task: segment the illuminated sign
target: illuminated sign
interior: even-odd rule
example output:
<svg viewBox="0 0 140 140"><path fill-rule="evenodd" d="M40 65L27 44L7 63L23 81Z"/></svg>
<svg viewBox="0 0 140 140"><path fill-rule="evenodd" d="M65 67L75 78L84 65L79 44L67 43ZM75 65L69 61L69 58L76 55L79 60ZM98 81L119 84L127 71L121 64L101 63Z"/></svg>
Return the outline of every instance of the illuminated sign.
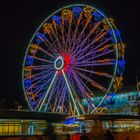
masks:
<svg viewBox="0 0 140 140"><path fill-rule="evenodd" d="M77 117L69 117L71 118L67 118L66 121L63 122L64 125L73 126L73 125L77 125L77 127L79 122Z"/></svg>
<svg viewBox="0 0 140 140"><path fill-rule="evenodd" d="M99 108L101 109L102 108L106 107L107 109L106 108L106 113L111 114L109 113L118 114L134 114L132 115L138 114L138 95L137 91L131 91L133 92L123 93L125 94L121 93L122 94L118 93L119 94L112 93L107 95L107 96ZM92 98L93 101L95 106L97 107L103 97L104 96L98 96L100 97ZM86 100L84 99L83 101L83 105L86 106L88 105Z"/></svg>

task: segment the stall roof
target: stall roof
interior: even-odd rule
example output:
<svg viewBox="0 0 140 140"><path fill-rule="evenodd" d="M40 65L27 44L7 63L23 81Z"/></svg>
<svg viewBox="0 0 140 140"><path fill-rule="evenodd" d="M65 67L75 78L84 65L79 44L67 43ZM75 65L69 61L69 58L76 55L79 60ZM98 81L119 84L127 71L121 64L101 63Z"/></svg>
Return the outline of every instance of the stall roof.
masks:
<svg viewBox="0 0 140 140"><path fill-rule="evenodd" d="M19 119L34 120L45 120L49 122L57 122L65 120L65 118L69 115L60 114L56 113L42 112L29 111L23 110L17 111L19 110L0 110L0 119Z"/></svg>

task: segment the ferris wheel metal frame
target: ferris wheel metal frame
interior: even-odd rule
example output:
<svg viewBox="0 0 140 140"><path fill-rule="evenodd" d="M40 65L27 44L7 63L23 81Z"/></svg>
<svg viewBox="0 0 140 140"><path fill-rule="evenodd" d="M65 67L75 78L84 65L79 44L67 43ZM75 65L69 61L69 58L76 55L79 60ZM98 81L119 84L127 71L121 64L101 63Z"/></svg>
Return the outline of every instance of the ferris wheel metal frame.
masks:
<svg viewBox="0 0 140 140"><path fill-rule="evenodd" d="M95 113L110 92L116 92L119 86L122 81L122 74L125 66L124 55L124 50L125 46L121 38L120 33L116 27L111 19L106 17L102 12L95 8L91 6L83 4L73 4L75 5L70 5L62 8L56 11L46 18L37 29L34 34L30 41L27 49L25 55L23 64L22 77L22 83L25 96L29 106L31 110L40 111L46 111L49 105L52 106L49 111L61 113L65 113L71 115L80 115L84 114ZM108 32L106 34L110 37L113 44L114 49L115 53L114 54L115 58L114 61L110 59L96 60L95 63L100 64L104 64L104 62L110 64L114 64L112 75L109 86L107 87L103 97L99 104L95 106L91 97L86 94L85 91L91 91L90 82L93 82L93 87L101 89L102 87L92 79L88 78L91 76L93 78L92 74L103 76L110 76L106 73L93 71L93 65L92 68L83 66L78 67L78 63L80 64L80 60L78 57L79 52L77 56L72 55L68 53L69 47L66 51L64 47L60 53L62 45L60 44L65 42L65 38L69 40L63 35L60 43L60 38L55 36L55 40L51 41L52 36L48 34L50 31L42 34L43 30L46 24L48 28L52 26L57 29L56 22L53 18L58 18L62 16L56 16L62 12L63 16L67 14L71 14L70 18L68 22L74 22L74 12L72 12L72 7L73 9L79 7L84 10L82 17L85 11L87 16L84 23L88 25L90 23L90 19L87 15L93 14L91 18L101 18L101 23L105 26L105 24L109 26ZM31 91L36 91L37 87L40 91L40 89L37 85L36 89L31 87L35 87L38 83L43 81L41 78L46 78L43 69L47 69L45 68L53 66L49 75L51 77L51 81L44 80L45 84L49 81L49 85L41 97L36 98L34 97L41 93L34 93ZM55 97L55 96L52 90L56 90L53 85L55 81L57 85L62 83L62 86L66 86L68 88L62 88L60 92L65 92L66 99L65 100L63 94L59 97L58 95ZM82 46L76 39L80 36L82 31L84 33L83 29L80 29L81 31L75 40L76 42L70 39L68 44L74 43L79 43L76 51L80 50L80 46L84 51L87 46ZM63 105L64 105L63 109L68 111L60 111L62 110L61 106L57 107L49 103L53 104L57 100L57 103L60 104L56 98L63 99ZM33 73L33 69L37 70L42 69L41 74L42 72L42 77L37 77L30 81L28 79L33 77L39 73ZM45 47L51 46L53 51L48 51L48 47L46 50L41 46L39 42L43 42L47 46ZM40 50L45 54L43 58L39 58L34 55ZM101 45L100 50L104 51L110 47ZM73 65L73 67L77 67L74 72L70 67L66 67L66 65ZM34 67L35 62L34 58L38 61L43 61L42 66L36 61L36 67ZM39 104L35 107L30 103L34 101L33 100ZM86 107L82 104L85 99L88 104L88 107ZM61 34L66 34L64 32L65 24L61 28L62 32ZM96 21L93 31L100 21ZM75 59L79 59L79 62L74 65ZM56 42L58 49L52 47ZM76 31L73 31L73 37L71 34L71 38L73 39ZM98 36L97 40L102 35L103 37L103 33L99 32L100 36ZM47 35L50 37L48 43L46 40ZM90 32L85 37L92 35L92 32ZM78 69L82 71L84 69L83 73L79 72L78 74ZM41 87L45 89L45 85L44 86L42 83ZM58 94L59 92L59 88L55 92ZM53 23L48 22L51 18ZM50 57L55 59L46 60ZM63 18L60 23L65 22ZM76 77L71 80L72 75ZM38 82L32 84L33 80ZM54 97L50 96L51 91ZM91 72L89 76L86 72ZM80 26L82 27L86 30L85 26ZM67 30L69 36L69 27ZM76 26L78 29L74 29L78 31L79 27ZM48 66L47 63L53 64ZM91 56L89 59L93 61ZM82 76L82 80L78 77ZM67 105L64 101L67 100ZM94 49L98 52L100 51L96 49ZM84 87L82 92L82 88L79 87ZM91 48L91 52L92 50L95 48ZM58 111L52 111L56 109ZM86 52L88 53L84 55L86 55L90 52ZM63 77L63 82L61 77ZM56 81L59 79L61 81ZM92 25L92 21L90 25ZM66 107L68 104L68 108ZM45 67L44 62L46 65ZM92 12L89 11L92 10Z"/></svg>

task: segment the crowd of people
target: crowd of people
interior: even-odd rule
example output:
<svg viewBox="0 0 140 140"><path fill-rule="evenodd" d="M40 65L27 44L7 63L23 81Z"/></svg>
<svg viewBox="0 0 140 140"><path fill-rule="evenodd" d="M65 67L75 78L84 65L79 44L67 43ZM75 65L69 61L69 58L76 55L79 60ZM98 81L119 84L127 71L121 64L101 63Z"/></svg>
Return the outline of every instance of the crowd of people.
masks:
<svg viewBox="0 0 140 140"><path fill-rule="evenodd" d="M86 133L85 129L83 132L79 134L79 137L75 137L73 136L77 134L72 134L71 136L68 132L65 136L66 137L61 140L115 140L114 136L108 129L105 134L100 137L96 138L98 137L91 136L91 134ZM58 140L53 128L54 127L50 127L47 131L44 136L42 136L38 137L38 140Z"/></svg>
<svg viewBox="0 0 140 140"><path fill-rule="evenodd" d="M58 134L57 136L54 130L54 127L51 125L49 125L48 129L46 131L43 136L37 136L37 139L35 140L115 140L115 137L113 133L109 130L104 131L103 129L98 129L96 125L96 127L93 127L93 131L87 132L86 131L85 127L81 133L77 133L73 134L67 133L64 137L64 135L60 137L59 136ZM126 140L129 140L129 136L126 136ZM98 126L100 126L100 124L99 122ZM100 128L102 127L98 127Z"/></svg>
<svg viewBox="0 0 140 140"><path fill-rule="evenodd" d="M97 139L100 140L115 140L115 139L112 133L108 130L107 129L106 133L99 138ZM94 136L92 137L90 137L90 135L86 133L85 129L80 135L79 140L96 140L97 138L98 137L94 138ZM71 139L69 133L68 135L67 133L66 138L65 140L73 140L72 137ZM75 138L75 140L76 140L76 139Z"/></svg>

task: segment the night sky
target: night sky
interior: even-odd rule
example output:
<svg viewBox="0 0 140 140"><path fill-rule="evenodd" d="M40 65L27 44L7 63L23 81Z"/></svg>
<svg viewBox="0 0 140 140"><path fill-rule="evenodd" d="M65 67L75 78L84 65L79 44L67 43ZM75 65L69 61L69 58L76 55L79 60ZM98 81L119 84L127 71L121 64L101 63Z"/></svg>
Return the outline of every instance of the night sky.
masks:
<svg viewBox="0 0 140 140"><path fill-rule="evenodd" d="M0 70L1 74L0 78L1 84L0 98L9 98L17 100L20 104L25 104L24 94L23 94L21 77L22 65L25 51L30 40L32 36L36 29L47 16L56 10L63 6L74 3L80 3L78 2L89 4L104 12L106 16L113 18L119 30L121 31L124 42L126 45L126 53L125 58L127 62L126 69L124 76L124 86L130 86L136 84L136 74L140 81L140 48L139 44L140 38L139 39L140 29L140 23L139 25L140 17L140 10L138 0L128 1L130 0L87 0L83 1L65 0L23 0L19 0L15 1L13 0L11 1L5 1L0 3L0 40L1 38L0 45Z"/></svg>

